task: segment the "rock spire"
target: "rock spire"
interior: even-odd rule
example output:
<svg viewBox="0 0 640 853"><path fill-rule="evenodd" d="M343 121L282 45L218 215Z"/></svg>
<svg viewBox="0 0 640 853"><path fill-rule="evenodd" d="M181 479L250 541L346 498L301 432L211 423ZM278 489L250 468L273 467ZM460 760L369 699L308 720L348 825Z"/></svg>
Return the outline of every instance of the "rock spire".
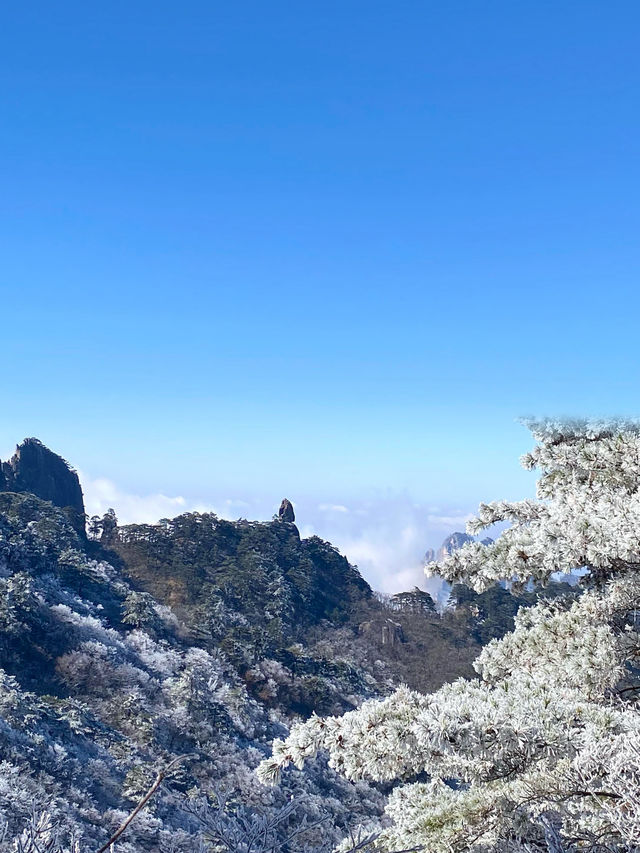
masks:
<svg viewBox="0 0 640 853"><path fill-rule="evenodd" d="M286 522L295 523L295 515L292 503L286 498L284 498L281 503L278 513L279 520Z"/></svg>

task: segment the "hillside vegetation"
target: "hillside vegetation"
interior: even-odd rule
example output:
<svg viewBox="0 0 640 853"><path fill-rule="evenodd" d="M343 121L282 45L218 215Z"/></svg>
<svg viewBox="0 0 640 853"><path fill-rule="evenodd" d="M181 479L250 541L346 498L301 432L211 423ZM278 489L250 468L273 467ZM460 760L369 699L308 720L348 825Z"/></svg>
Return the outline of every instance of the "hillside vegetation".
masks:
<svg viewBox="0 0 640 853"><path fill-rule="evenodd" d="M292 723L317 713L339 715L371 698L386 696L401 682L421 691L435 690L452 677L473 677L471 663L485 641L510 629L517 603L533 604L532 593L516 601L500 586L480 595L455 587L454 606L439 615L426 592L415 590L390 597L376 595L359 573L334 547L316 537L302 540L290 514L267 522L225 521L209 513L189 513L151 525L119 526L114 510L79 527L77 477L60 458L32 438L29 452L17 452L0 492L0 849L18 852L98 850L166 767L175 766L147 806L117 841L117 853L232 849L246 853L252 831L271 841L273 851L328 851L352 826L378 824L387 794L386 785L344 781L319 758L310 774L294 771L279 790L261 785L254 772L275 739L285 737ZM46 484L48 501L26 490L26 481ZM77 505L64 505L70 493Z"/></svg>

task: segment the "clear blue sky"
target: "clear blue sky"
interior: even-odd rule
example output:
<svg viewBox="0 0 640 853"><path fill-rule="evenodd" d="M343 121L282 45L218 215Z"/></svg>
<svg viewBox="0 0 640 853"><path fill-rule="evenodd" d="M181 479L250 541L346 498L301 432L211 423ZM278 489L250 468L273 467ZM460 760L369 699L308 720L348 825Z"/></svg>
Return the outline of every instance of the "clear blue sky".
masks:
<svg viewBox="0 0 640 853"><path fill-rule="evenodd" d="M0 447L3 456L25 435L37 435L92 477L110 477L125 491L246 499L314 496L339 504L384 490L465 509L481 498L516 497L531 487L516 458L530 446L527 434L513 420L519 414L638 414L640 221L640 6L633 2L350 2L72 2L5 3L0 29L0 204L2 409Z"/></svg>

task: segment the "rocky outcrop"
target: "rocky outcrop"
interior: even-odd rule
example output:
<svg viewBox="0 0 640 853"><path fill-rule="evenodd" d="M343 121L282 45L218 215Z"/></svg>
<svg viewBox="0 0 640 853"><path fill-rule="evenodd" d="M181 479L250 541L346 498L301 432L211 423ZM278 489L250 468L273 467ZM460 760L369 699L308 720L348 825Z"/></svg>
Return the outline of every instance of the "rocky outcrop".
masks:
<svg viewBox="0 0 640 853"><path fill-rule="evenodd" d="M382 645L390 645L392 647L404 642L404 634L401 624L394 622L391 620L386 620L385 624L382 627L382 638L381 636Z"/></svg>
<svg viewBox="0 0 640 853"><path fill-rule="evenodd" d="M394 647L405 642L404 632L401 624L391 619L387 618L380 623L377 619L361 623L358 627L358 633L362 636L370 638L384 646L389 646Z"/></svg>
<svg viewBox="0 0 640 853"><path fill-rule="evenodd" d="M446 538L439 549L428 549L425 554L424 563L427 564L440 561L469 542L477 541L474 537L466 533L457 531L453 533ZM480 542L485 545L493 544L493 540L487 537Z"/></svg>
<svg viewBox="0 0 640 853"><path fill-rule="evenodd" d="M82 491L77 473L68 464L64 459L50 450L36 438L27 438L16 449L14 456L7 462L0 463L0 491L29 492L40 498L68 511L73 524L79 531L84 532L84 505Z"/></svg>
<svg viewBox="0 0 640 853"><path fill-rule="evenodd" d="M279 520L290 523L295 523L295 515L292 503L286 498L282 500L278 513Z"/></svg>

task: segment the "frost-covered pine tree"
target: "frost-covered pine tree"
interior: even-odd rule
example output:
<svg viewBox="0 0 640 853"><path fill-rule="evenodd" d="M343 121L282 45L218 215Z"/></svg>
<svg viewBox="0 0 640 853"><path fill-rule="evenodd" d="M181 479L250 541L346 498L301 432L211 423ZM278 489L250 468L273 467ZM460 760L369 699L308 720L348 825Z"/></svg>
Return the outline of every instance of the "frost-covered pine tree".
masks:
<svg viewBox="0 0 640 853"><path fill-rule="evenodd" d="M499 581L544 585L554 573L582 569L583 594L576 599L545 601L518 614L514 632L487 645L475 663L478 679L456 681L427 696L402 688L383 701L371 701L342 717L318 718L296 725L287 739L274 741L273 754L258 769L263 782L276 782L282 769L291 764L300 767L322 750L328 752L330 765L350 779L398 780L386 806L390 821L375 845L391 851L423 845L427 851L640 851L640 639L637 615L640 610L640 427L637 422L542 422L528 423L538 444L522 461L526 468L540 470L536 500L484 504L467 529L473 534L498 521L511 523L493 545L470 543L428 569L452 582L465 582L480 591Z"/></svg>

